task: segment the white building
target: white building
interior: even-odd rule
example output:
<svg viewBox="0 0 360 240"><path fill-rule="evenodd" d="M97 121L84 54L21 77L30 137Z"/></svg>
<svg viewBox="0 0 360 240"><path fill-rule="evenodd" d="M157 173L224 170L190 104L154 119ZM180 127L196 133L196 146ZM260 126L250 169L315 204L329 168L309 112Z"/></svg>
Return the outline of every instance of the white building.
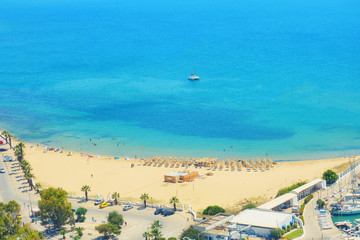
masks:
<svg viewBox="0 0 360 240"><path fill-rule="evenodd" d="M272 229L280 228L286 228L287 225L290 225L296 222L294 214L258 209L246 209L237 215L232 218L231 223L236 224L237 229L241 229L245 227L250 226L249 230L244 230L245 233L253 234L261 236L269 236Z"/></svg>
<svg viewBox="0 0 360 240"><path fill-rule="evenodd" d="M247 235L266 236L270 236L270 230L278 228L283 228L296 222L299 224L300 220L296 218L294 214L285 213L281 212L257 209L246 209L235 216L224 214L219 214L205 220L194 226L194 228L200 230L204 236L206 240L229 239L230 234L232 240L239 239Z"/></svg>

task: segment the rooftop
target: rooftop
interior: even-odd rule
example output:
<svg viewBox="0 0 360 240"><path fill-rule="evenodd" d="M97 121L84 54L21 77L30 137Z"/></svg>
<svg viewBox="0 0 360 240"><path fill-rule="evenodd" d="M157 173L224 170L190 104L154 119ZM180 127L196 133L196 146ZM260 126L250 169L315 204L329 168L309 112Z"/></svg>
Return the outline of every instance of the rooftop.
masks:
<svg viewBox="0 0 360 240"><path fill-rule="evenodd" d="M180 172L170 172L172 173L165 174L165 176L169 176L173 177L180 176L184 176L188 175L188 173Z"/></svg>
<svg viewBox="0 0 360 240"><path fill-rule="evenodd" d="M266 209L270 210L284 203L297 197L297 194L293 193L287 193L285 194L280 196L270 201L263 204L258 207L260 209Z"/></svg>
<svg viewBox="0 0 360 240"><path fill-rule="evenodd" d="M241 212L232 219L231 222L243 225L247 225L263 227L268 228L281 228L281 226L285 224L287 225L292 219L294 215L292 214L280 212L271 211L258 209L247 209Z"/></svg>
<svg viewBox="0 0 360 240"><path fill-rule="evenodd" d="M228 221L234 216L232 215L221 213L206 219L195 225L194 227L202 231L208 230Z"/></svg>
<svg viewBox="0 0 360 240"><path fill-rule="evenodd" d="M292 192L298 194L322 182L325 181L325 180L318 178L310 182L295 189L290 192Z"/></svg>

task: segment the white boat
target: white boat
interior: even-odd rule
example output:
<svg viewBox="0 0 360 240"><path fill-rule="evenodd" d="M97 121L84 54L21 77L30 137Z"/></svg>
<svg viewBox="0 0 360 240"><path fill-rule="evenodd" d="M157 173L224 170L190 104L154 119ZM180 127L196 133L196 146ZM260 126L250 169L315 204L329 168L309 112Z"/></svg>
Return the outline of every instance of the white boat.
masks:
<svg viewBox="0 0 360 240"><path fill-rule="evenodd" d="M200 78L194 74L191 74L188 78L188 80L193 81L200 80Z"/></svg>
<svg viewBox="0 0 360 240"><path fill-rule="evenodd" d="M193 81L200 80L200 78L199 77L195 75L195 68L193 63L193 74L191 74L188 78L188 80Z"/></svg>

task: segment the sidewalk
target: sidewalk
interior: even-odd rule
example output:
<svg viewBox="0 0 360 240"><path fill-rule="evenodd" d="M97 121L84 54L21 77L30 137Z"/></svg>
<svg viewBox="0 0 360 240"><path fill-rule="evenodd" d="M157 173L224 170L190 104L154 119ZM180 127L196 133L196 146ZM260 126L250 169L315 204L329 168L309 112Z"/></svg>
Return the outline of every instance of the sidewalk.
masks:
<svg viewBox="0 0 360 240"><path fill-rule="evenodd" d="M303 215L305 223L304 228L305 235L299 239L311 240L309 239L343 239L346 235L334 225L331 218L330 209L323 209L327 211L329 222L332 228L325 230L321 230L320 226L318 222L318 218L320 211L316 209L317 205L316 203L319 198L324 200L324 197L334 199L342 197L342 192L340 192L340 189L345 187L351 176L348 174L341 179L333 185L329 187L325 190L320 190L314 193L314 197L305 207ZM330 202L327 202L328 207L330 204Z"/></svg>

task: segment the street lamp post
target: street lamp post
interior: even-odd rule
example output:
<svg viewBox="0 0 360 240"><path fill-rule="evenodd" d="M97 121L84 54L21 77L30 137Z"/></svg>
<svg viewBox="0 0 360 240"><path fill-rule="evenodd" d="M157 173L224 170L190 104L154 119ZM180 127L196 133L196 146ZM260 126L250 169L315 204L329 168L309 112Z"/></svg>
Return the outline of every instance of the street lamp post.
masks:
<svg viewBox="0 0 360 240"><path fill-rule="evenodd" d="M28 205L29 217L31 217L30 208L30 206L28 204L27 207Z"/></svg>

